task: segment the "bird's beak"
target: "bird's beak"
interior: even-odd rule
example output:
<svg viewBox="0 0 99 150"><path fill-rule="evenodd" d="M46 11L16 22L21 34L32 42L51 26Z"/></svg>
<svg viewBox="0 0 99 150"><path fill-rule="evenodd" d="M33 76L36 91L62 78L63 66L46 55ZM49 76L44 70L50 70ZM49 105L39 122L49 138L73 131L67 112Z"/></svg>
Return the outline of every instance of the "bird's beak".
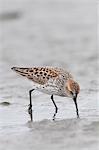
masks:
<svg viewBox="0 0 99 150"><path fill-rule="evenodd" d="M77 103L77 94L76 92L73 96L73 100L75 104L76 108L77 118L79 118L78 108Z"/></svg>
<svg viewBox="0 0 99 150"><path fill-rule="evenodd" d="M74 93L73 96L73 100L76 101L77 97L77 93Z"/></svg>

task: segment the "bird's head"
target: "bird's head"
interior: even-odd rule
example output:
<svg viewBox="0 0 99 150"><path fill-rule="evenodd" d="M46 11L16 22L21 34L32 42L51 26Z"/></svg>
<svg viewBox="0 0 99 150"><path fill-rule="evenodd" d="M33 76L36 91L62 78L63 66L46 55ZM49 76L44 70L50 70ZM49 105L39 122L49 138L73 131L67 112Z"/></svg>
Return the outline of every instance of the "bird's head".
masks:
<svg viewBox="0 0 99 150"><path fill-rule="evenodd" d="M76 99L75 100L77 99L77 95L78 95L80 91L80 87L78 83L71 79L68 79L66 85L66 92L69 98L70 97L74 99L72 100Z"/></svg>
<svg viewBox="0 0 99 150"><path fill-rule="evenodd" d="M77 103L77 97L80 91L80 87L79 84L72 79L68 79L66 83L66 90L67 96L72 98L75 104L76 108L77 118L79 118L78 108Z"/></svg>

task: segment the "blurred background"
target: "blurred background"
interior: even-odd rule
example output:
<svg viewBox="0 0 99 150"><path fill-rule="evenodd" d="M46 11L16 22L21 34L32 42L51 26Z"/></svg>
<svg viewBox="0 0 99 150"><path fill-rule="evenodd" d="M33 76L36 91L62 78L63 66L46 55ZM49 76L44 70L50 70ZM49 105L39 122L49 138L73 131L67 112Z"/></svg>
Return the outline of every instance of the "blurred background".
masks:
<svg viewBox="0 0 99 150"><path fill-rule="evenodd" d="M43 66L55 66L64 68L70 71L74 76L81 86L81 90L78 103L79 105L80 116L83 118L91 119L92 127L97 129L97 124L93 124L94 120L98 118L99 120L98 84L97 80L98 76L98 69L97 65L98 61L97 43L96 36L97 31L96 28L97 24L96 13L96 3L92 0L0 0L0 124L1 128L0 132L6 135L6 133L11 133L12 131L9 127L13 127L13 132L17 132L20 128L20 131L24 131L28 130L27 126L20 125L20 122L26 123L29 119L27 112L27 108L29 101L28 90L32 88L31 84L23 78L18 77L10 68L14 66L24 67ZM50 97L46 95L39 93L39 94L35 92L33 97L34 113L34 120L39 121L45 119L51 119L53 115L54 108L50 101ZM57 119L75 118L75 108L72 101L63 99L65 98L55 97L56 101L60 109ZM90 149L97 145L96 140L97 135L92 139L95 141ZM81 122L81 132L84 127ZM89 141L90 144L86 146L88 147L93 142ZM75 149L82 145L76 145ZM46 123L43 121L42 126ZM49 121L46 125L49 126ZM63 143L59 143L60 146ZM16 124L19 125L17 128ZM88 136L89 139L89 135L85 135Z"/></svg>
<svg viewBox="0 0 99 150"><path fill-rule="evenodd" d="M97 68L96 33L96 5L93 0L33 0L1 0L0 3L0 65L1 65L0 69L2 73L1 78L9 82L7 78L12 76L12 71L9 69L13 66L29 67L36 66L60 66L69 70L74 74L76 78L82 82L82 86L89 86L86 83L86 79L90 81L94 80L97 73ZM3 77L6 76L6 79Z"/></svg>

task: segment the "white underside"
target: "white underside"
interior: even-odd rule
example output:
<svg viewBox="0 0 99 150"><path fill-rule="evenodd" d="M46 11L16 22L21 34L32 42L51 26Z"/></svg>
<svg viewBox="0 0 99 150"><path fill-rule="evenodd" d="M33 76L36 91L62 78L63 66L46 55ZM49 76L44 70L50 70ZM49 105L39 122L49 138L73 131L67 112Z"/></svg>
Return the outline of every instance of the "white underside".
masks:
<svg viewBox="0 0 99 150"><path fill-rule="evenodd" d="M32 81L32 85L34 89L39 91L43 93L45 93L49 95L55 95L64 97L68 97L68 94L67 96L63 89L62 87L60 91L60 87L56 86L55 82L50 82L44 85L41 85L36 83L35 82L34 85Z"/></svg>
<svg viewBox="0 0 99 150"><path fill-rule="evenodd" d="M48 86L44 87L44 86L41 87L42 86L38 87L35 89L43 93L45 93L49 95L56 95L64 97L68 97L61 89L61 91L56 87Z"/></svg>

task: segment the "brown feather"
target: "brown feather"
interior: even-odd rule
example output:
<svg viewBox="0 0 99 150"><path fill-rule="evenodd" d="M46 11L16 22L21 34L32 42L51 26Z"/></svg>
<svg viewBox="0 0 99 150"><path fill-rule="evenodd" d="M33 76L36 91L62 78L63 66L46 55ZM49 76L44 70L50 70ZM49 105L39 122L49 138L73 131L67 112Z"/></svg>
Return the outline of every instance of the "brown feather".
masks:
<svg viewBox="0 0 99 150"><path fill-rule="evenodd" d="M58 76L58 72L51 68L43 67L39 67L29 68L25 68L13 67L12 70L13 70L19 74L25 77L26 77L34 82L39 83L37 84L42 84L42 85L46 83L50 78L54 78L53 79L57 77Z"/></svg>

